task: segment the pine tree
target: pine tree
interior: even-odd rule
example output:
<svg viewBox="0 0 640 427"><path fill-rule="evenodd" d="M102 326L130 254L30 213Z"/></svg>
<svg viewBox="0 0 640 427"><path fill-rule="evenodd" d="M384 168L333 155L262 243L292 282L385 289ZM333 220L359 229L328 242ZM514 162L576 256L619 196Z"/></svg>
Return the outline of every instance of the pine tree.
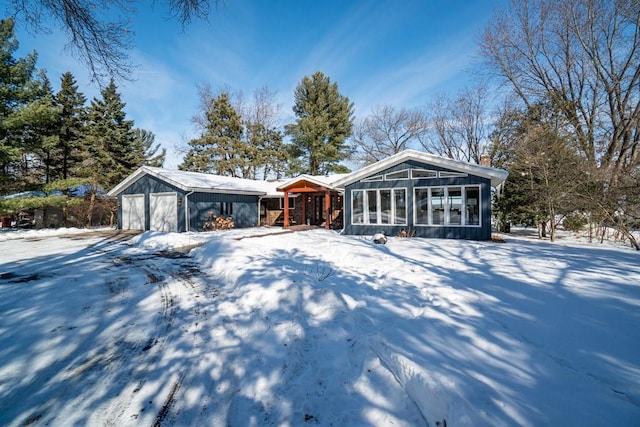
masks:
<svg viewBox="0 0 640 427"><path fill-rule="evenodd" d="M19 45L14 33L14 23L12 19L0 20L0 193L23 190L26 185L21 178L25 165L23 161L28 150L29 137L33 135L30 120L35 109L27 110L24 109L43 95L43 74L37 73L36 66L37 55L34 51L23 58L15 58L14 54L17 50Z"/></svg>
<svg viewBox="0 0 640 427"><path fill-rule="evenodd" d="M88 126L88 132L87 139L88 143L87 152L90 157L84 160L84 173L96 178L97 182L103 186L108 187L114 186L141 165L140 148L136 141L133 129L133 121L126 119L125 106L113 80L111 80L109 85L101 91L102 98L92 100L87 112Z"/></svg>
<svg viewBox="0 0 640 427"><path fill-rule="evenodd" d="M61 89L55 96L56 103L60 108L60 128L58 134L57 148L59 157L57 166L58 174L58 178L67 179L73 176L75 170L82 158L84 127L86 97L79 91L75 78L70 72L65 72L61 78Z"/></svg>
<svg viewBox="0 0 640 427"><path fill-rule="evenodd" d="M142 129L135 128L134 131L135 144L138 148L139 164L142 165L156 167L162 167L166 157L166 149L161 148L160 144L155 144L155 136L152 132Z"/></svg>
<svg viewBox="0 0 640 427"><path fill-rule="evenodd" d="M253 155L253 147L243 140L243 124L240 116L230 103L228 94L224 92L217 97L212 99L205 115L205 121L203 133L200 137L189 141L190 148L179 168L184 170L217 174L238 177L249 177L251 168L249 163Z"/></svg>
<svg viewBox="0 0 640 427"><path fill-rule="evenodd" d="M297 118L296 123L287 126L286 131L292 140L291 151L294 156L300 158L302 170L291 172L304 172L316 175L343 170L338 164L350 155L351 150L346 141L352 133L353 125L353 105L348 98L339 93L337 83L331 83L330 79L321 72L316 72L310 77L305 76L295 89L294 95L295 103L293 110Z"/></svg>

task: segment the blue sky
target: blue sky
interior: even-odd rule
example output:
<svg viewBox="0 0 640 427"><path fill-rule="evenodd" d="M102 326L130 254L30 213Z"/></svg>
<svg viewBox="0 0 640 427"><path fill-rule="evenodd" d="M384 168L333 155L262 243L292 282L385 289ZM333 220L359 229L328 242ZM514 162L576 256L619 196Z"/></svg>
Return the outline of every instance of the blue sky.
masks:
<svg viewBox="0 0 640 427"><path fill-rule="evenodd" d="M366 116L375 105L389 104L399 108L425 105L438 92L454 93L461 88L473 84L478 39L499 0L347 1L271 1L227 0L212 12L208 22L194 21L184 30L157 1L154 8L140 6L133 18L134 48L130 53L134 65L133 81L118 81L117 85L127 106L125 110L136 126L154 132L157 140L169 151L165 167L176 168L182 157L174 148L197 135L190 118L198 112L198 85L209 84L214 89L226 87L250 97L253 91L265 85L277 93L283 123L293 122L293 91L303 77L320 70L338 83L340 92L354 102L357 119ZM35 49L39 54L38 67L46 69L55 91L59 89L60 77L64 71L72 71L79 84L79 88L89 99L99 95L99 90L90 83L88 72L76 59L64 51L65 35L60 31L32 36L19 24L16 31L20 46L19 55Z"/></svg>

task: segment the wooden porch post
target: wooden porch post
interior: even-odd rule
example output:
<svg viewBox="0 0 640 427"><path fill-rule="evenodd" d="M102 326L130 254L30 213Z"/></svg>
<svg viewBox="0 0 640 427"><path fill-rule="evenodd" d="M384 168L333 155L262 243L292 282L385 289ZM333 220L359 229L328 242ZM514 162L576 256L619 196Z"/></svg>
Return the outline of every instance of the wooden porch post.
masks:
<svg viewBox="0 0 640 427"><path fill-rule="evenodd" d="M330 228L331 214L331 198L330 191L326 189L325 194L325 207L326 215L325 228L328 229Z"/></svg>
<svg viewBox="0 0 640 427"><path fill-rule="evenodd" d="M289 227L289 212L288 199L289 199L287 190L284 190L284 202L283 200L284 206L284 218L283 227Z"/></svg>
<svg viewBox="0 0 640 427"><path fill-rule="evenodd" d="M307 221L306 213L307 195L309 193L303 193L298 197L301 197L302 201L302 208L301 206L302 212L302 219L303 225L306 225Z"/></svg>

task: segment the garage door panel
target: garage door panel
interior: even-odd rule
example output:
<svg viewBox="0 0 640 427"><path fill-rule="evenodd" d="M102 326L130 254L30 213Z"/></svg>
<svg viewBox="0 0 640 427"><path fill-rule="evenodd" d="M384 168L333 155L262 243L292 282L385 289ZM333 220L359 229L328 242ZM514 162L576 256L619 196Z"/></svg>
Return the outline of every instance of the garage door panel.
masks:
<svg viewBox="0 0 640 427"><path fill-rule="evenodd" d="M152 193L150 196L150 230L168 232L177 232L177 193Z"/></svg>
<svg viewBox="0 0 640 427"><path fill-rule="evenodd" d="M121 209L122 215L122 229L140 230L144 230L145 226L145 211L144 194L136 194L132 195L123 195L122 200L122 205Z"/></svg>

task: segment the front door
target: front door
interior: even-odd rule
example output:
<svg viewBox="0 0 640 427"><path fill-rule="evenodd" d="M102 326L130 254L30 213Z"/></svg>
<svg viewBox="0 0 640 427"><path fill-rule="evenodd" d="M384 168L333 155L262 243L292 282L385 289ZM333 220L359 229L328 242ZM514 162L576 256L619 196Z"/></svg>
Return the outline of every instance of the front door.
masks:
<svg viewBox="0 0 640 427"><path fill-rule="evenodd" d="M324 210L325 196L323 195L313 195L312 198L311 221L313 225L318 225L322 224L325 220L326 215Z"/></svg>

